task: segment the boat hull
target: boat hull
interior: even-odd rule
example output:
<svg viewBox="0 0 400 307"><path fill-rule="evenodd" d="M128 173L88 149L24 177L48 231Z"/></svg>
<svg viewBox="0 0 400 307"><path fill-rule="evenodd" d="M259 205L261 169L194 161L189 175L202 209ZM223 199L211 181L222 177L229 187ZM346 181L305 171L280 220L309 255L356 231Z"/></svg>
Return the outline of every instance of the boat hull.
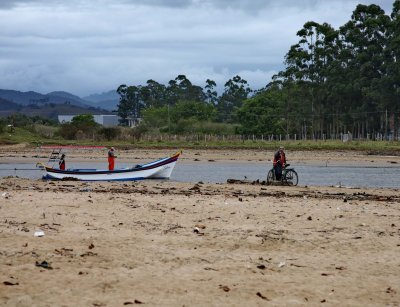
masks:
<svg viewBox="0 0 400 307"><path fill-rule="evenodd" d="M171 175L180 153L178 153L171 157L165 158L145 164L133 168L117 169L112 171L106 170L84 169L73 169L63 170L55 169L50 167L44 166L45 172L43 178L53 180L65 180L96 181L127 181L149 179L169 179Z"/></svg>

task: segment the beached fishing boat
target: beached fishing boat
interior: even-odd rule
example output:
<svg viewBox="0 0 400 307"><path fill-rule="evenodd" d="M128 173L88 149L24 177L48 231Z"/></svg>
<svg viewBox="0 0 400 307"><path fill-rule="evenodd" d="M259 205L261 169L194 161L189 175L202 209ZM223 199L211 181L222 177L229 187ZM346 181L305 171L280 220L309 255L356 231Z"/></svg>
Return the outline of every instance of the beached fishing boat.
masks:
<svg viewBox="0 0 400 307"><path fill-rule="evenodd" d="M116 169L111 171L107 170L89 169L71 169L61 170L41 164L41 166L45 172L43 179L67 180L65 179L88 181L127 181L132 180L155 179L169 179L176 163L181 153L182 152L178 152L172 156L161 159L148 163L129 168L124 168Z"/></svg>

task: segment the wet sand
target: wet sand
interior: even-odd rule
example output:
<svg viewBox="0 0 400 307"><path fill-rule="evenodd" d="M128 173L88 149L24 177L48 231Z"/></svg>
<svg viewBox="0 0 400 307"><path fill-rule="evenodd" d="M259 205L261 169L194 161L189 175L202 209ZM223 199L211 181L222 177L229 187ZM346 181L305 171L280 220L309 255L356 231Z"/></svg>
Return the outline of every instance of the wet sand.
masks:
<svg viewBox="0 0 400 307"><path fill-rule="evenodd" d="M309 165L332 166L354 165L372 167L381 166L388 167L392 166L397 167L400 165L400 154L395 156L370 154L362 151L294 151L286 150L287 161L293 165ZM272 162L274 151L269 150L223 149L219 150L215 149L185 149L179 160L180 163L191 162L240 162L259 163ZM47 162L51 153L52 149L43 149L30 147L23 144L9 146L1 146L0 151L0 163L28 163ZM116 153L117 157L116 162L116 168L119 162L123 162L142 163L147 162L174 154L178 149L126 149L116 147ZM75 162L103 162L107 165L107 149L63 149L67 156L66 158L67 164Z"/></svg>
<svg viewBox="0 0 400 307"><path fill-rule="evenodd" d="M114 183L109 182L93 183L70 181L50 182L3 177L0 181L0 305L11 306L118 306L143 304L147 306L266 306L292 305L331 306L400 306L400 191L396 189L354 189L323 187L282 187L248 183L234 184L193 184L164 181L153 181ZM187 159L217 159L236 155L193 151ZM10 152L3 153L1 159L29 159ZM140 157L150 159L159 156L160 152L150 151ZM258 153L241 159L256 161L266 153ZM36 231L44 231L44 237L34 237Z"/></svg>

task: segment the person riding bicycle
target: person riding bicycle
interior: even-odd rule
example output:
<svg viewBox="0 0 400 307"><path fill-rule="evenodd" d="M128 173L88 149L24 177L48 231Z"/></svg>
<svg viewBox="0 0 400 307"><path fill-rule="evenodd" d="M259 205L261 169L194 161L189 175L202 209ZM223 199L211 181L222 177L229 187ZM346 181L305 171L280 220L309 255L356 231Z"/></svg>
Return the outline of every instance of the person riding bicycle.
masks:
<svg viewBox="0 0 400 307"><path fill-rule="evenodd" d="M286 159L284 149L285 148L281 146L278 151L274 154L273 166L275 174L276 180L281 180L283 168L285 167L286 163Z"/></svg>

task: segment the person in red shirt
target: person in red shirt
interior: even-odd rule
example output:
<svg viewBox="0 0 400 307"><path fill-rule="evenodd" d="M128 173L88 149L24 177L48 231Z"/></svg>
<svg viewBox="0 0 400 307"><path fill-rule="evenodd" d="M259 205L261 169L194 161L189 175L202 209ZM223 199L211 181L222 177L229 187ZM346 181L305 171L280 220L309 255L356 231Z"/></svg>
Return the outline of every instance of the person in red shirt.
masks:
<svg viewBox="0 0 400 307"><path fill-rule="evenodd" d="M278 151L274 154L273 166L275 173L276 180L281 180L282 175L282 171L286 164L286 159L284 149L285 148L281 146Z"/></svg>
<svg viewBox="0 0 400 307"><path fill-rule="evenodd" d="M116 158L115 153L114 147L111 147L109 151L108 152L108 167L109 171L113 171L114 170L115 158Z"/></svg>
<svg viewBox="0 0 400 307"><path fill-rule="evenodd" d="M59 160L59 166L60 170L65 170L66 163L65 162L65 154L62 154L61 158Z"/></svg>

